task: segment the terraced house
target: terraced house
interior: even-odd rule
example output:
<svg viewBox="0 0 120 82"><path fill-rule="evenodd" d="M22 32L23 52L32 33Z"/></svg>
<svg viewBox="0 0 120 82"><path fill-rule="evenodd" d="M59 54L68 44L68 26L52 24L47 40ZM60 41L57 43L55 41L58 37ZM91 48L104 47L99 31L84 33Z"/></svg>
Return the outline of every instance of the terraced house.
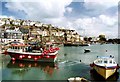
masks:
<svg viewBox="0 0 120 82"><path fill-rule="evenodd" d="M16 39L17 38L25 40L34 41L46 42L53 41L55 43L67 43L65 42L69 43L67 42L74 43L78 43L83 39L80 39L80 35L74 30L67 29L63 29L60 27L54 26L50 24L44 24L40 22L36 21L26 20L16 19L16 20L8 18L1 18L0 21L1 21L0 25L1 29L0 27L1 31L2 31L1 33L1 37L6 36L2 34L5 34L3 33L2 32L7 32L9 33L6 33L10 35L6 37L12 39ZM9 28L9 32L8 30ZM21 36L18 36L19 35Z"/></svg>

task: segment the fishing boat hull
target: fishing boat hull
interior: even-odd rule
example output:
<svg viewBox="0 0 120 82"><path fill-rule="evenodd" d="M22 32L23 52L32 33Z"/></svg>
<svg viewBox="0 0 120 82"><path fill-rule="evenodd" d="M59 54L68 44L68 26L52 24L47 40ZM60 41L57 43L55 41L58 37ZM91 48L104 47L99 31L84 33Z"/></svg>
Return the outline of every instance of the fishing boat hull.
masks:
<svg viewBox="0 0 120 82"><path fill-rule="evenodd" d="M12 60L20 60L33 61L47 62L55 62L57 58L58 52L58 51L53 52L55 53L49 53L45 55L45 54L40 53L36 53L22 52L7 52L8 55L10 55Z"/></svg>
<svg viewBox="0 0 120 82"><path fill-rule="evenodd" d="M107 79L114 74L117 70L117 68L115 67L108 68L96 65L95 66L94 64L93 69L95 69L97 73L101 75L103 78Z"/></svg>

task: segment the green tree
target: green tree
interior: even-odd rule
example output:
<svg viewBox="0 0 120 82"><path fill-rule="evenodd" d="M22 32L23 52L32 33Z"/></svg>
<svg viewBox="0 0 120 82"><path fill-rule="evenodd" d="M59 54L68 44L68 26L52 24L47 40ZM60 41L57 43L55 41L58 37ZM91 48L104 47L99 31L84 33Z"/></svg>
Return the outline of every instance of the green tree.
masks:
<svg viewBox="0 0 120 82"><path fill-rule="evenodd" d="M92 37L90 37L89 36L88 41L91 41L92 39Z"/></svg>
<svg viewBox="0 0 120 82"><path fill-rule="evenodd" d="M21 20L20 23L20 25L23 25L24 21L25 20Z"/></svg>
<svg viewBox="0 0 120 82"><path fill-rule="evenodd" d="M100 41L106 41L106 39L105 35L99 35Z"/></svg>
<svg viewBox="0 0 120 82"><path fill-rule="evenodd" d="M88 37L84 37L84 41L88 41Z"/></svg>

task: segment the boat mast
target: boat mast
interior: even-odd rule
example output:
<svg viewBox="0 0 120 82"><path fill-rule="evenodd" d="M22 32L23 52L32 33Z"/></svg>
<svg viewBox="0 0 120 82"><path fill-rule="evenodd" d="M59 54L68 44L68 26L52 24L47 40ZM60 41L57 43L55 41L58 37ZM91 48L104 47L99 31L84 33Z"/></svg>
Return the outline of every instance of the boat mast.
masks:
<svg viewBox="0 0 120 82"><path fill-rule="evenodd" d="M48 25L49 33L49 42L53 42L51 40L51 26L52 28L51 24ZM50 44L49 47L50 49Z"/></svg>
<svg viewBox="0 0 120 82"><path fill-rule="evenodd" d="M51 41L51 23L49 27L50 39L50 43Z"/></svg>

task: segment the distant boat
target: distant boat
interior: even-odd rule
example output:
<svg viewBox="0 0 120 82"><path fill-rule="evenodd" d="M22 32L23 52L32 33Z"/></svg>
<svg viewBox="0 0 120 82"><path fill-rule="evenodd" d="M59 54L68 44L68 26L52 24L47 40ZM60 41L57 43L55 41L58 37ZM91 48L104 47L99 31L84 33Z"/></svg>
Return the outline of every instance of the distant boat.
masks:
<svg viewBox="0 0 120 82"><path fill-rule="evenodd" d="M119 68L118 64L115 62L114 57L110 56L111 57L106 57L102 56L104 57L99 57L91 64L89 65L94 69L96 69L94 70L104 78L107 79L115 73L116 73Z"/></svg>
<svg viewBox="0 0 120 82"><path fill-rule="evenodd" d="M84 53L91 52L91 50L89 49L84 49Z"/></svg>

